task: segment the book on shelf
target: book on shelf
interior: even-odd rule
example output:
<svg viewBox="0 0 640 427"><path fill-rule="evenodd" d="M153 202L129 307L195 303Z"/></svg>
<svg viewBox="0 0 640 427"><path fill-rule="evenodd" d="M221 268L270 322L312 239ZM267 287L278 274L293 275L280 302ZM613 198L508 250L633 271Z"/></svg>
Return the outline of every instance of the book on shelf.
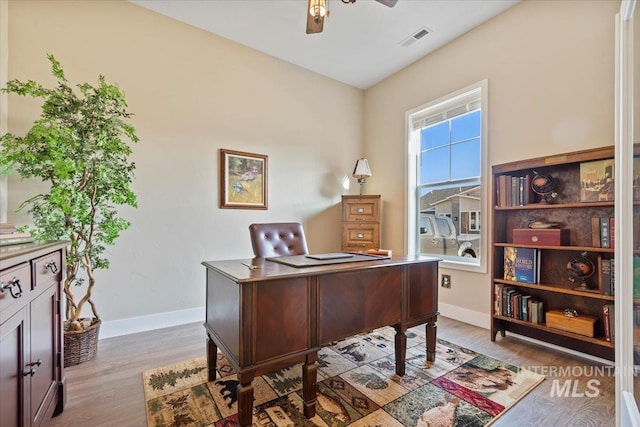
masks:
<svg viewBox="0 0 640 427"><path fill-rule="evenodd" d="M531 300L531 296L529 295L523 295L521 300L520 301L520 315L521 313L520 320L522 320L531 321L531 317L529 315L529 301Z"/></svg>
<svg viewBox="0 0 640 427"><path fill-rule="evenodd" d="M531 188L531 173L527 173L521 176L509 175L499 175L496 179L496 204L500 207L524 206L534 202L534 194Z"/></svg>
<svg viewBox="0 0 640 427"><path fill-rule="evenodd" d="M534 297L521 293L516 287L500 284L495 286L494 293L494 314L534 323L544 323L544 306L543 302L538 300Z"/></svg>
<svg viewBox="0 0 640 427"><path fill-rule="evenodd" d="M518 205L519 193L519 180L517 176L512 176L511 179L511 206L516 206Z"/></svg>
<svg viewBox="0 0 640 427"><path fill-rule="evenodd" d="M521 299L523 295L519 292L516 292L511 294L511 302L510 300L511 308L511 317L521 320L521 308L520 303L521 305Z"/></svg>
<svg viewBox="0 0 640 427"><path fill-rule="evenodd" d="M512 317L511 296L517 292L515 288L510 286L508 287L504 287L502 291L502 315L508 317Z"/></svg>
<svg viewBox="0 0 640 427"><path fill-rule="evenodd" d="M591 222L591 235L592 247L613 248L615 247L615 241L614 237L615 229L615 217L592 217Z"/></svg>
<svg viewBox="0 0 640 427"><path fill-rule="evenodd" d="M600 239L602 248L610 248L610 221L609 217L600 217Z"/></svg>
<svg viewBox="0 0 640 427"><path fill-rule="evenodd" d="M531 322L538 324L544 323L544 305L542 301L532 301L530 310L531 316Z"/></svg>
<svg viewBox="0 0 640 427"><path fill-rule="evenodd" d="M505 204L502 206L508 206L506 207L512 206L511 200L512 201L511 195L512 193L512 180L510 175L506 175L508 176L505 176L505 192L504 190L505 196Z"/></svg>
<svg viewBox="0 0 640 427"><path fill-rule="evenodd" d="M600 256L599 263L599 270L600 276L599 278L601 286L602 293L606 295L613 295L611 269L611 259L601 258Z"/></svg>
<svg viewBox="0 0 640 427"><path fill-rule="evenodd" d="M497 206L503 207L506 206L506 181L507 175L499 175L496 179L497 194L496 201Z"/></svg>
<svg viewBox="0 0 640 427"><path fill-rule="evenodd" d="M504 279L525 283L534 284L538 282L539 276L539 264L537 259L538 251L536 248L504 247Z"/></svg>
<svg viewBox="0 0 640 427"><path fill-rule="evenodd" d="M610 283L611 291L611 295L615 295L615 260L613 257L610 261L611 267L611 278Z"/></svg>
<svg viewBox="0 0 640 427"><path fill-rule="evenodd" d="M584 162L580 163L580 202L589 202L614 201L614 181L615 177L614 170L614 159L607 159Z"/></svg>
<svg viewBox="0 0 640 427"><path fill-rule="evenodd" d="M524 205L527 205L533 203L534 199L534 194L531 185L531 181L532 177L531 173L527 173L524 177Z"/></svg>
<svg viewBox="0 0 640 427"><path fill-rule="evenodd" d="M592 247L597 247L597 248L601 247L600 217L592 217L591 220L592 245Z"/></svg>
<svg viewBox="0 0 640 427"><path fill-rule="evenodd" d="M615 307L613 303L608 303L603 306L603 320L604 326L605 340L615 345Z"/></svg>
<svg viewBox="0 0 640 427"><path fill-rule="evenodd" d="M610 216L609 221L609 231L610 243L609 247L613 249L614 247L615 249L615 218Z"/></svg>

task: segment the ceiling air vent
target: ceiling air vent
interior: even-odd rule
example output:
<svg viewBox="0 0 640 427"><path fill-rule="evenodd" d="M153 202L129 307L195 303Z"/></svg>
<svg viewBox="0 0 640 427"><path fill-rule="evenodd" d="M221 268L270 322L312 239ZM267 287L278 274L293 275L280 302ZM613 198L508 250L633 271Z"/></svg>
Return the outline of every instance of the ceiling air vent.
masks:
<svg viewBox="0 0 640 427"><path fill-rule="evenodd" d="M430 31L427 27L422 27L415 32L411 35L403 40L399 43L402 47L407 47L411 45L431 32Z"/></svg>

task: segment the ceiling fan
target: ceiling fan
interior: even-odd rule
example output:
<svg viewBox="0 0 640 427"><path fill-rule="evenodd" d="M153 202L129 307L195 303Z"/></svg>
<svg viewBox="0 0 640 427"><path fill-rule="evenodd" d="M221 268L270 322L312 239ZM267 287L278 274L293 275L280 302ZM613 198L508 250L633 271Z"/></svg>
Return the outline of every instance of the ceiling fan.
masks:
<svg viewBox="0 0 640 427"><path fill-rule="evenodd" d="M323 31L324 17L329 15L328 4L328 0L308 0L306 28L306 33L309 34L319 33ZM391 7L395 6L398 0L375 0L378 2L386 6ZM357 0L341 0L343 3L348 4L355 3Z"/></svg>

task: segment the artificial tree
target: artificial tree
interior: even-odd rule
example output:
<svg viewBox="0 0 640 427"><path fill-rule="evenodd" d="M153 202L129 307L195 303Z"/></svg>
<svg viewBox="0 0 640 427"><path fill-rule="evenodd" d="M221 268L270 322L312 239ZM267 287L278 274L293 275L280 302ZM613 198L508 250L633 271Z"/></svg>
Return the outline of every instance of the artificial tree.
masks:
<svg viewBox="0 0 640 427"><path fill-rule="evenodd" d="M34 225L29 230L38 241L66 240L70 242L66 259L66 273L63 290L66 298L65 332L82 330L101 321L91 296L96 282L94 271L110 267L104 250L131 224L117 214L117 206L137 206L136 197L130 186L134 177L135 164L128 159L132 151L128 143L139 141L134 128L127 121L130 117L123 92L114 84L108 84L100 74L97 87L87 83L76 84L76 91L66 79L61 65L53 55L48 55L52 72L57 81L57 87L47 88L33 81L10 80L2 91L42 100L41 114L23 138L10 133L0 136L0 167L10 167L23 178L38 178L50 184L49 191L32 197L22 203L18 209L28 208ZM86 281L84 292L77 296L72 289ZM92 317L82 318L83 309L89 304Z"/></svg>

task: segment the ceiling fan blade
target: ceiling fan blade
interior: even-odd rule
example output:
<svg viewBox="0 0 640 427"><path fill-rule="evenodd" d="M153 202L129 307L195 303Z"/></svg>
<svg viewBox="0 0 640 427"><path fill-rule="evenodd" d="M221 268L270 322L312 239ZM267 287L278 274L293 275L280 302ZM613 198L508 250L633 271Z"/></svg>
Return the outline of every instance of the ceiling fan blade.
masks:
<svg viewBox="0 0 640 427"><path fill-rule="evenodd" d="M309 11L311 7L311 0L309 0L307 9L306 10L307 21L306 22L306 33L309 34L319 33L323 31L324 17L321 17L317 23L315 19L312 15L310 15Z"/></svg>
<svg viewBox="0 0 640 427"><path fill-rule="evenodd" d="M394 7L398 0L375 0L382 4L389 7Z"/></svg>

